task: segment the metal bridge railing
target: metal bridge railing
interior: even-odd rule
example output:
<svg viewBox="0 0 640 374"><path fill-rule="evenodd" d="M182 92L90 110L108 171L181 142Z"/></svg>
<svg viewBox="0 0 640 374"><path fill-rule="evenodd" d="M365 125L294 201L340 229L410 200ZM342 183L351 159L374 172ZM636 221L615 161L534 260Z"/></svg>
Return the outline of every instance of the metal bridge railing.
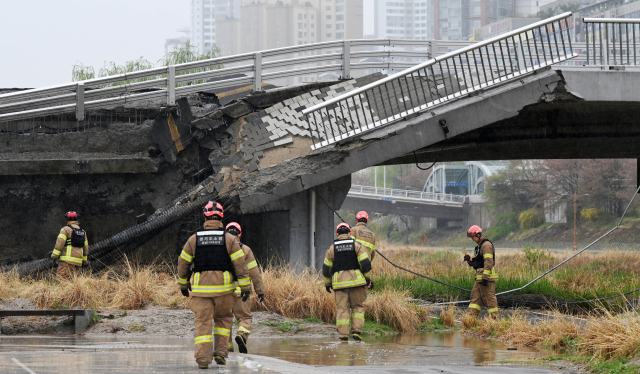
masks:
<svg viewBox="0 0 640 374"><path fill-rule="evenodd" d="M465 200L465 196L450 194L416 191L366 186L356 185L352 185L349 191L349 194L376 197L385 197L434 202L441 203L460 204L464 204Z"/></svg>
<svg viewBox="0 0 640 374"><path fill-rule="evenodd" d="M398 73L304 110L314 142L312 149L320 148L370 129L391 123L434 106L485 88L514 79L544 67L563 62L576 56L573 51L567 19L573 15L570 11L490 39L445 54Z"/></svg>
<svg viewBox="0 0 640 374"><path fill-rule="evenodd" d="M586 57L586 65L596 66L600 65L604 66L617 65L638 65L636 38L640 36L640 19L610 18L583 18L583 23L585 27Z"/></svg>
<svg viewBox="0 0 640 374"><path fill-rule="evenodd" d="M124 106L132 103L149 101L156 103L174 105L177 97L185 96L192 93L219 88L253 85L253 90L261 91L263 81L306 76L313 74L333 72L345 79L351 78L353 70L371 71L407 68L431 57L431 40L364 39L317 43L242 54L150 69L146 70L0 95L0 123L46 116L74 113L77 121L84 121L86 111Z"/></svg>

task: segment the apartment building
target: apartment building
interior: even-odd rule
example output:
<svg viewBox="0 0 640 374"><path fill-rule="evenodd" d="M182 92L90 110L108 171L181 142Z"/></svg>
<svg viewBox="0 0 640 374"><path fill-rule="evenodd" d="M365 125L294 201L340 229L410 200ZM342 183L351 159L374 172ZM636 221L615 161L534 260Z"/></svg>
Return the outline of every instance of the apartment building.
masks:
<svg viewBox="0 0 640 374"><path fill-rule="evenodd" d="M374 5L374 38L404 39L427 39L429 35L433 33L433 23L427 20L428 8L433 6L434 0L397 0L393 1L381 0L375 0Z"/></svg>
<svg viewBox="0 0 640 374"><path fill-rule="evenodd" d="M217 44L216 23L221 20L238 18L241 2L240 0L191 0L191 44L195 45L202 54L208 51Z"/></svg>
<svg viewBox="0 0 640 374"><path fill-rule="evenodd" d="M363 13L362 0L245 0L240 9L240 19L229 18L217 21L216 31L218 46L224 55L229 55L283 47L329 41L349 39L363 39Z"/></svg>

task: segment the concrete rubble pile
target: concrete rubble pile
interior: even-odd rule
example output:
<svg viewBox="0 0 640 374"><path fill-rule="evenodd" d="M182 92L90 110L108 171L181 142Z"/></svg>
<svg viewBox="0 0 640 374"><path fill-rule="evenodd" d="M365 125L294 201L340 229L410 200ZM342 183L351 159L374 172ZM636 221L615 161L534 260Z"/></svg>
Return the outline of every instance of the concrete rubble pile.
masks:
<svg viewBox="0 0 640 374"><path fill-rule="evenodd" d="M209 164L198 170L198 177L209 176L149 216L146 220L90 246L89 260L93 270L98 270L129 254L173 224L200 211L206 201L215 199L224 203L230 215L259 210L261 206L279 198L271 192L276 186L292 182L303 175L312 173L318 169L329 168L345 156L339 146L327 151L311 151L312 140L301 110L332 97L382 78L382 74L377 73L370 76L346 81L315 83L236 95L234 99L210 93L195 94L177 100L176 108L162 108L151 127L148 135L156 145L153 152L160 169L163 164L183 168L180 163L183 152L187 158L191 144L197 143L200 155L206 155ZM53 259L46 258L4 267L4 272L15 267L20 275L44 271L55 266Z"/></svg>

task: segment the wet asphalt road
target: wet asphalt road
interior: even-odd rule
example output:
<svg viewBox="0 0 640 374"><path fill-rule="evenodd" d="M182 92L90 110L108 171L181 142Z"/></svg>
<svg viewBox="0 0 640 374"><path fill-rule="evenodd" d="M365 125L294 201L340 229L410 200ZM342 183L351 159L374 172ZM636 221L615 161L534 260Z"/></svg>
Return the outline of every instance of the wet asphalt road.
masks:
<svg viewBox="0 0 640 374"><path fill-rule="evenodd" d="M553 352L522 348L515 351L507 350L505 346L493 341L464 337L459 334L436 334L432 335L410 335L386 337L365 343L340 344L331 339L255 339L249 342L251 355L231 354L225 368L212 364L208 370L223 373L292 373L343 373L356 374L387 373L391 374L414 373L519 373L528 374L559 373L550 369L527 367L486 366L487 361L496 362L507 359L543 357ZM51 373L204 373L197 369L193 356L193 343L191 339L166 339L150 338L120 339L72 337L24 337L2 336L0 340L0 373L32 374Z"/></svg>

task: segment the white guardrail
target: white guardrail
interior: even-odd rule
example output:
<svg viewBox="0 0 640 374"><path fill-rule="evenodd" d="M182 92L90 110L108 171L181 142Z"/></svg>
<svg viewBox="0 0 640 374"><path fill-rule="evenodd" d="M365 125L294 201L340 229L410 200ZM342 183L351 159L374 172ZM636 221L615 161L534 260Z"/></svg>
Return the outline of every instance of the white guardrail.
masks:
<svg viewBox="0 0 640 374"><path fill-rule="evenodd" d="M254 91L261 91L263 82L284 78L308 76L314 74L335 72L343 79L351 79L353 70L370 71L405 69L431 57L431 40L363 39L316 43L223 57L138 71L117 75L0 95L0 122L19 120L74 112L78 121L85 120L85 111L121 106L135 102L150 101L174 105L177 97L197 92L220 88L253 85ZM459 42L444 43L445 48L457 48ZM246 75L237 77L237 73Z"/></svg>
<svg viewBox="0 0 640 374"><path fill-rule="evenodd" d="M386 188L357 185L352 185L348 193L350 195L368 196L370 197L383 198L385 197L406 200L413 200L419 202L429 202L447 204L456 204L463 205L465 201L465 196L460 195L437 193L406 190Z"/></svg>
<svg viewBox="0 0 640 374"><path fill-rule="evenodd" d="M314 142L312 149L317 149L369 130L401 120L410 115L420 113L432 107L502 83L515 80L522 76L551 65L564 62L577 56L573 51L568 20L572 15L571 11L561 14L439 56L400 72L346 93L304 110Z"/></svg>

